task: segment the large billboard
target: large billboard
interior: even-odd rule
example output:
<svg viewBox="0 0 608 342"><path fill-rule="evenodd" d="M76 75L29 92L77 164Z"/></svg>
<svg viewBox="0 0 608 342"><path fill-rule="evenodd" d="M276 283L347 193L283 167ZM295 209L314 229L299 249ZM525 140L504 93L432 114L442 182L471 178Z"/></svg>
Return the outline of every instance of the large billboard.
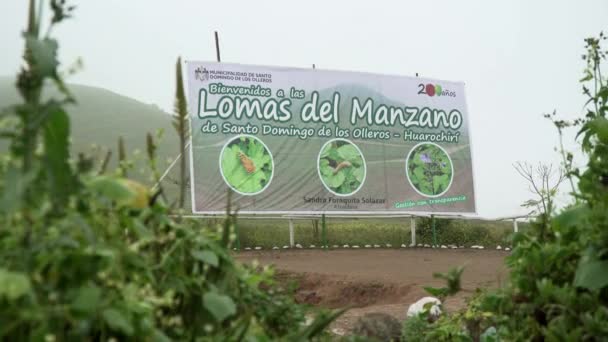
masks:
<svg viewBox="0 0 608 342"><path fill-rule="evenodd" d="M187 62L188 94L192 133L191 160L192 207L194 213L213 214L224 212L228 190L233 189L235 205L244 213L288 214L475 213L475 197L468 118L463 83L421 78L364 73L204 62Z"/></svg>

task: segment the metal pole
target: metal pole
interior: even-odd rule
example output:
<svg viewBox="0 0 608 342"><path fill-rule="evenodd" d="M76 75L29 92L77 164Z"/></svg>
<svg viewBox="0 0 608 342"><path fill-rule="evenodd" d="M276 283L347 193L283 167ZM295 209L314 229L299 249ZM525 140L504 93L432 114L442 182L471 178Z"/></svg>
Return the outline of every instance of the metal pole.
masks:
<svg viewBox="0 0 608 342"><path fill-rule="evenodd" d="M513 219L513 227L514 233L518 233L518 224L516 220L517 219Z"/></svg>
<svg viewBox="0 0 608 342"><path fill-rule="evenodd" d="M411 217L410 220L411 239L411 243L410 246L415 246L416 244L416 224L415 217Z"/></svg>
<svg viewBox="0 0 608 342"><path fill-rule="evenodd" d="M217 62L221 62L220 52L219 43L219 39L218 32L216 31L214 32L215 38L216 54Z"/></svg>
<svg viewBox="0 0 608 342"><path fill-rule="evenodd" d="M437 242L436 227L436 220L434 215L431 215L432 223L433 242L433 245L436 246L437 246Z"/></svg>
<svg viewBox="0 0 608 342"><path fill-rule="evenodd" d="M289 237L290 247L293 248L295 243L294 238L294 229L293 220L291 219L289 219Z"/></svg>
<svg viewBox="0 0 608 342"><path fill-rule="evenodd" d="M326 225L326 221L325 214L322 214L322 244L327 250L327 238Z"/></svg>

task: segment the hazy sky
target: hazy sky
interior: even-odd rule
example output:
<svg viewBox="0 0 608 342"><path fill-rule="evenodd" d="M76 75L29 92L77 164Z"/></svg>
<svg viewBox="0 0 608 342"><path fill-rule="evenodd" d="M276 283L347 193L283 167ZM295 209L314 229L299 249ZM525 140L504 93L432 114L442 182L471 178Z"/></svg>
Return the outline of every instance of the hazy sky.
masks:
<svg viewBox="0 0 608 342"><path fill-rule="evenodd" d="M466 82L473 148L478 212L481 216L506 216L526 212L518 205L530 197L525 181L514 171L512 164L517 161L560 162L554 148L558 142L555 130L541 114L555 110L565 118L579 115L584 101L578 82L583 68L583 39L607 29L608 1L528 0L491 1L487 0L455 1L352 1L230 1L84 0L71 2L78 6L75 18L61 25L54 34L61 40L61 58L65 67L80 56L84 61L85 69L71 78L71 82L102 87L171 110L174 89L174 63L178 55L194 60L215 60L213 30L220 32L222 61L250 64L309 67L314 63L320 68L411 75ZM26 19L26 0L0 0L0 75L14 75L18 68L22 46L20 35Z"/></svg>

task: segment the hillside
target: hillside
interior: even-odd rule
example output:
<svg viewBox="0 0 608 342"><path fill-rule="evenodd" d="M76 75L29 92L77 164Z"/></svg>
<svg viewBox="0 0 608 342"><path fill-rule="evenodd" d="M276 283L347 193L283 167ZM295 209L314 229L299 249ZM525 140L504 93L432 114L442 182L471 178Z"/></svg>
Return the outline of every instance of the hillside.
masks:
<svg viewBox="0 0 608 342"><path fill-rule="evenodd" d="M174 155L177 148L177 139L171 125L171 117L155 105L144 104L138 101L101 88L79 85L68 85L79 103L67 107L72 120L73 148L75 152L89 151L92 144L115 148L119 135L124 137L128 150L145 148L145 137L147 132L153 132L160 128L165 130L165 136L161 150L162 155L167 156ZM5 107L18 102L20 99L14 86L14 79L6 77L0 77L0 107ZM49 94L53 94L53 90L49 90Z"/></svg>
<svg viewBox="0 0 608 342"><path fill-rule="evenodd" d="M161 173L167 166L167 160L175 157L178 153L178 138L171 124L171 116L154 105L146 104L125 96L100 88L82 85L70 84L69 88L77 100L77 104L68 106L68 111L71 118L72 130L72 151L76 154L82 152L91 153L93 144L99 146L105 151L110 147L113 151L110 167L115 166L117 161L117 141L121 135L125 141L127 151L131 152L137 149L143 152L146 150L146 132L155 132L159 129L164 129L164 134L158 151ZM0 109L19 102L20 98L14 86L14 78L0 77ZM6 141L0 141L0 153L4 153L8 146ZM105 152L95 154L99 159L103 159ZM49 88L47 96L54 94L55 90ZM141 169L144 165L138 162L137 169ZM134 174L138 178L142 177Z"/></svg>

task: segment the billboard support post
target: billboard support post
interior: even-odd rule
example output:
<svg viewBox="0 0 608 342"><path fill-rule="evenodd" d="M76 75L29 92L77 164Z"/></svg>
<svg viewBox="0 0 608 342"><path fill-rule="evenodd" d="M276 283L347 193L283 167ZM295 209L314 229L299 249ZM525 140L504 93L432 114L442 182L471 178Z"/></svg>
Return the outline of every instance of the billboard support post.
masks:
<svg viewBox="0 0 608 342"><path fill-rule="evenodd" d="M516 219L513 219L513 227L514 233L518 233L518 224Z"/></svg>
<svg viewBox="0 0 608 342"><path fill-rule="evenodd" d="M321 216L322 222L322 242L323 248L327 249L328 246L327 241L327 234L326 223L326 219L325 214L322 214L322 218Z"/></svg>
<svg viewBox="0 0 608 342"><path fill-rule="evenodd" d="M434 215L431 215L431 221L433 237L433 246L435 247L437 246L437 242L436 225L436 220Z"/></svg>
<svg viewBox="0 0 608 342"><path fill-rule="evenodd" d="M416 224L415 217L411 217L410 220L410 221L411 241L410 246L416 246Z"/></svg>
<svg viewBox="0 0 608 342"><path fill-rule="evenodd" d="M289 219L289 239L290 247L293 248L294 246L295 239L294 238L294 227L293 220L291 219Z"/></svg>

